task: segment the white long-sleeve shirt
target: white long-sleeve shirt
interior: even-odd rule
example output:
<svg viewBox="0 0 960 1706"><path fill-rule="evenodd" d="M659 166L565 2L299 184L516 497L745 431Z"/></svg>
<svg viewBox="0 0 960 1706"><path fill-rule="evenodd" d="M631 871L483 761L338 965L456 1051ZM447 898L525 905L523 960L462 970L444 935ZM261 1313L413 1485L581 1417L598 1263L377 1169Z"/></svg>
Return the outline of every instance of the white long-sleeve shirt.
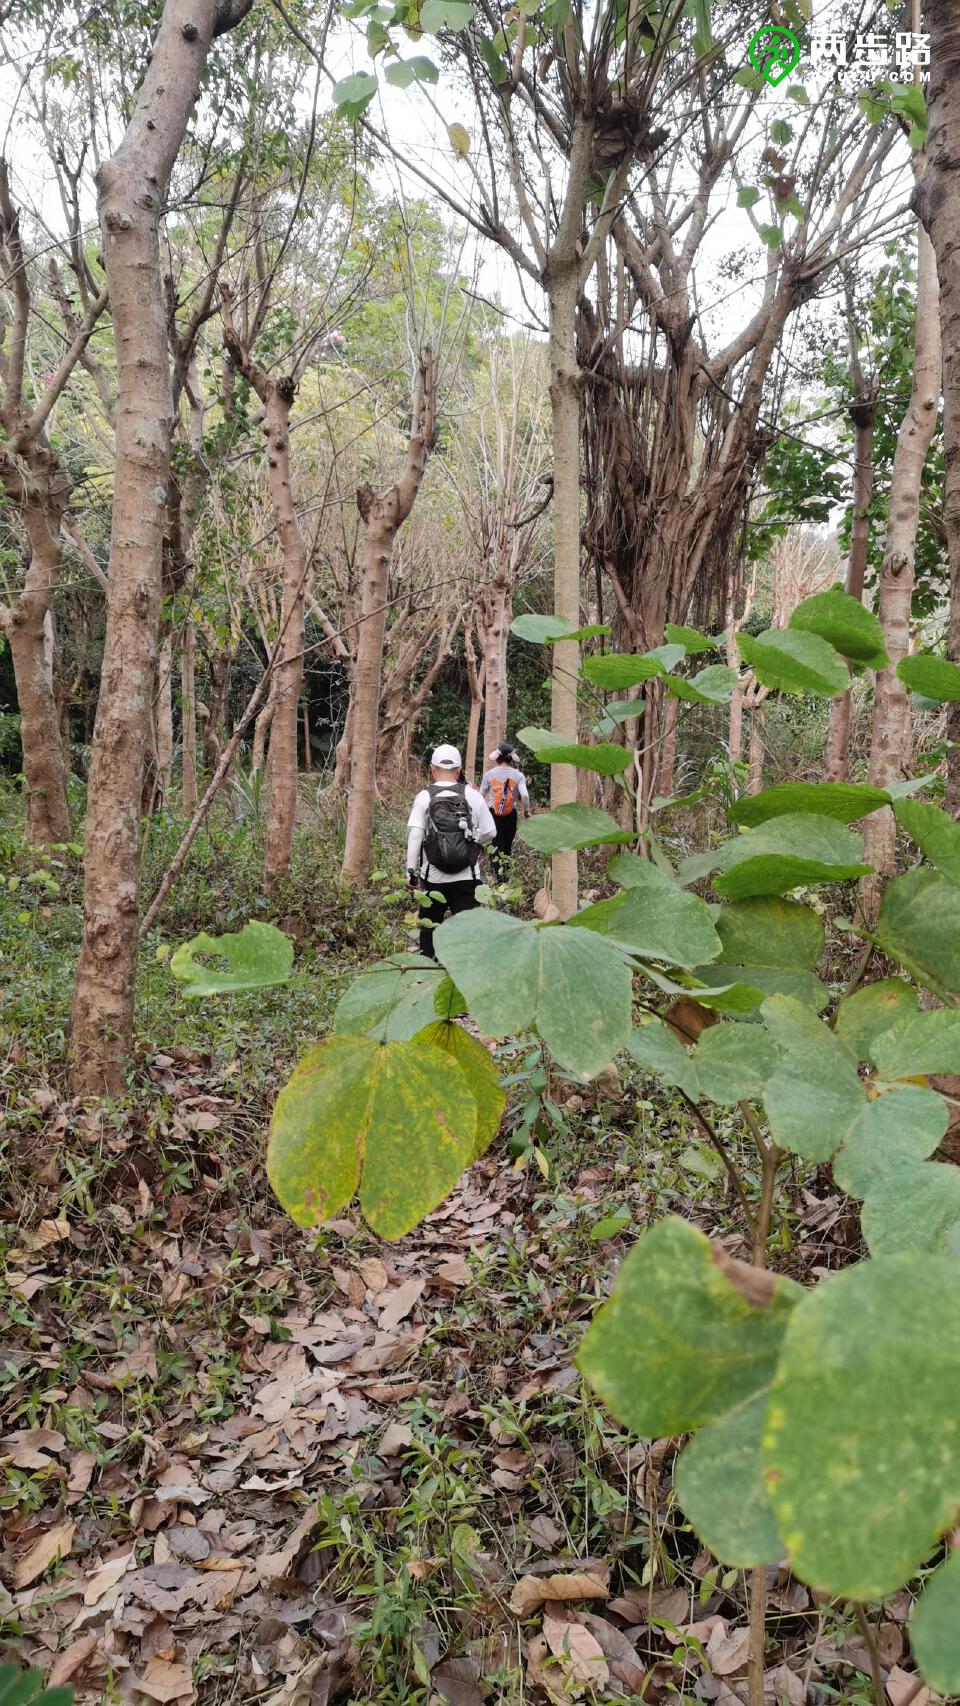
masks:
<svg viewBox="0 0 960 1706"><path fill-rule="evenodd" d="M456 872L441 872L422 857L422 846L426 823L426 814L430 799L429 789L423 789L415 797L408 822L408 837L406 863L407 870L414 870L422 881L436 885L475 880L474 871L469 865ZM495 840L496 828L493 817L480 793L468 784L465 791L473 838L478 845L485 845Z"/></svg>

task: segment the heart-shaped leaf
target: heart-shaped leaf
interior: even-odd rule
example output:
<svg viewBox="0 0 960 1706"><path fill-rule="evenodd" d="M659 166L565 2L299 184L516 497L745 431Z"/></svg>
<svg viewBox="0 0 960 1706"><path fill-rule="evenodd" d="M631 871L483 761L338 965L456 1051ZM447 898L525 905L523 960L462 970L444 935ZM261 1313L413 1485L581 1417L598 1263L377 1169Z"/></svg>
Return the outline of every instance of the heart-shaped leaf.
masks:
<svg viewBox="0 0 960 1706"><path fill-rule="evenodd" d="M831 645L814 634L781 629L770 629L755 637L743 632L737 632L736 639L741 657L759 682L771 688L823 697L835 697L849 687L849 675L845 663Z"/></svg>
<svg viewBox="0 0 960 1706"><path fill-rule="evenodd" d="M299 1225L309 1227L336 1214L360 1190L360 1207L373 1230L386 1239L400 1239L443 1200L475 1155L478 1138L477 1101L458 1062L448 1053L419 1042L380 1042L365 1036L334 1036L306 1054L279 1095L274 1108L267 1161L268 1178L281 1204Z"/></svg>
<svg viewBox="0 0 960 1706"><path fill-rule="evenodd" d="M848 824L891 803L891 796L884 791L862 784L787 782L739 799L728 813L729 820L741 827L751 827L785 814L809 813Z"/></svg>
<svg viewBox="0 0 960 1706"><path fill-rule="evenodd" d="M294 945L285 934L271 924L251 920L238 933L215 937L202 933L174 951L169 961L172 974L185 985L184 994L194 998L270 988L289 982L292 972ZM199 954L223 964L210 966L199 961Z"/></svg>
<svg viewBox="0 0 960 1706"><path fill-rule="evenodd" d="M824 592L815 594L798 605L790 618L789 629L818 636L832 646L843 657L863 667L878 669L886 667L889 661L885 652L883 631L878 618L839 584Z"/></svg>
<svg viewBox="0 0 960 1706"><path fill-rule="evenodd" d="M572 803L554 808L527 821L519 828L520 839L545 855L597 845L626 843L634 839L632 831L621 827L611 815L597 808Z"/></svg>

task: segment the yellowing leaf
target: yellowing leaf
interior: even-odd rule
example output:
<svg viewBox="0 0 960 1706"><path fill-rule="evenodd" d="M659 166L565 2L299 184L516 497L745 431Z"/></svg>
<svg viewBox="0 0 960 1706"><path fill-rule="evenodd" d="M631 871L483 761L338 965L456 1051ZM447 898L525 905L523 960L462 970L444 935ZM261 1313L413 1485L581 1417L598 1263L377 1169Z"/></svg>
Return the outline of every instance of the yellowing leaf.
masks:
<svg viewBox="0 0 960 1706"><path fill-rule="evenodd" d="M279 1200L297 1223L308 1227L337 1213L360 1190L360 1205L371 1227L386 1239L401 1238L442 1201L474 1156L477 1139L477 1101L461 1068L449 1053L418 1042L378 1042L367 1036L334 1036L307 1053L278 1097L273 1116L267 1163L268 1176Z"/></svg>
<svg viewBox="0 0 960 1706"><path fill-rule="evenodd" d="M466 158L470 148L470 135L463 125L456 123L447 125L448 135L454 154L459 158Z"/></svg>
<svg viewBox="0 0 960 1706"><path fill-rule="evenodd" d="M13 1587L18 1590L28 1587L41 1576L55 1561L65 1558L71 1549L76 1524L69 1520L50 1529L39 1538L29 1550L14 1566L12 1574Z"/></svg>

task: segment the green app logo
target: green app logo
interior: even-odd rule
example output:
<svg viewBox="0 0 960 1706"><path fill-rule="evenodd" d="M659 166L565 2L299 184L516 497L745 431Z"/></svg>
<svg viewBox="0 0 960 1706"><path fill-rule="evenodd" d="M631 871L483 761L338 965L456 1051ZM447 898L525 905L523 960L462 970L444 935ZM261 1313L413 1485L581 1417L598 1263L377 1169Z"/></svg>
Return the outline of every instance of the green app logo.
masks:
<svg viewBox="0 0 960 1706"><path fill-rule="evenodd" d="M787 29L775 26L767 26L757 32L749 44L748 55L750 62L771 87L777 87L798 65L801 54L800 44L796 36Z"/></svg>

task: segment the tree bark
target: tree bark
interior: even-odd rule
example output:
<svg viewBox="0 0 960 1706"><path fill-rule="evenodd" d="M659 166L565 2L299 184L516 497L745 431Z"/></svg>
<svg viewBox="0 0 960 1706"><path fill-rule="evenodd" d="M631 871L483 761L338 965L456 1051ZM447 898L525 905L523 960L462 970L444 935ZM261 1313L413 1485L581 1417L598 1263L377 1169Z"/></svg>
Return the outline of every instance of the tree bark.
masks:
<svg viewBox="0 0 960 1706"><path fill-rule="evenodd" d="M351 684L350 729L350 787L348 796L344 854L340 876L352 885L366 881L371 864L380 696L389 570L396 534L412 510L435 439L435 364L432 350L427 346L419 359L414 387L411 427L404 475L379 497L368 484L357 491L358 508L365 525L362 559L362 589L358 639Z"/></svg>
<svg viewBox="0 0 960 1706"><path fill-rule="evenodd" d="M883 789L902 777L911 746L911 711L909 693L896 674L896 663L909 652L911 610L923 469L937 423L943 369L936 255L925 229L919 229L914 371L910 401L899 433L892 471L887 532L880 584L880 616L890 667L877 673L868 775L871 784ZM864 822L864 861L873 865L873 873L860 882L861 907L870 923L875 920L886 880L895 867L895 821L890 807L870 815Z"/></svg>
<svg viewBox="0 0 960 1706"><path fill-rule="evenodd" d="M845 587L850 596L862 602L869 541L869 509L874 485L873 446L876 410L876 386L874 381L865 382L860 374L857 383L857 396L849 411L854 425L853 513ZM849 687L846 692L831 703L826 756L826 779L833 783L847 780L852 691Z"/></svg>
<svg viewBox="0 0 960 1706"><path fill-rule="evenodd" d="M493 750L506 738L508 693L507 672L507 641L510 617L510 587L505 567L500 564L484 601L484 617L481 630L485 684L482 746L484 765Z"/></svg>
<svg viewBox="0 0 960 1706"><path fill-rule="evenodd" d="M960 152L960 17L954 0L925 0L924 26L931 36L930 77L927 94L929 131L924 172L917 185L913 202L933 244L938 275L943 369L944 441L944 516L950 571L950 605L948 656L960 664L960 244L956 241L960 223L960 173L956 170ZM948 748L946 807L955 818L960 812L960 705L960 701L947 707Z"/></svg>
<svg viewBox="0 0 960 1706"><path fill-rule="evenodd" d="M576 342L577 274L575 266L567 266L551 277L548 270L550 392L554 458L554 614L578 628L580 605L580 501L579 468L580 386ZM580 662L579 642L565 640L554 645L551 703L551 730L567 743L578 743L578 681ZM578 863L576 853L558 853L552 859L552 899L562 919L574 915L578 905ZM578 802L577 770L573 765L551 765L551 807Z"/></svg>
<svg viewBox="0 0 960 1706"><path fill-rule="evenodd" d="M185 816L191 817L196 808L198 794L197 773L196 648L196 631L192 615L188 612L184 624L181 654L181 718L182 811Z"/></svg>
<svg viewBox="0 0 960 1706"><path fill-rule="evenodd" d="M749 758L750 773L747 789L747 794L754 795L762 791L763 783L764 750L763 733L763 720L764 714L761 706L757 705L753 710L750 719Z"/></svg>
<svg viewBox="0 0 960 1706"><path fill-rule="evenodd" d="M172 696L172 680L173 658L172 635L168 634L161 646L159 664L159 691L156 712L157 753L163 797L169 803L171 788L173 747Z"/></svg>
<svg viewBox="0 0 960 1706"><path fill-rule="evenodd" d="M464 651L471 701L465 757L465 775L468 782L475 784L477 772L477 748L481 713L484 703L485 679L485 664L482 660L478 668L472 632L468 626L464 636ZM486 753L482 767L486 768Z"/></svg>
<svg viewBox="0 0 960 1706"><path fill-rule="evenodd" d="M91 757L86 834L84 928L71 1014L71 1085L73 1092L120 1092L124 1062L132 1047L140 866L139 799L149 741L161 598L164 518L169 472L173 404L166 318L160 270L159 225L174 163L196 101L212 38L240 21L251 0L167 0L150 62L118 150L97 173L105 266L112 310L118 374L116 454L107 623L100 692Z"/></svg>

